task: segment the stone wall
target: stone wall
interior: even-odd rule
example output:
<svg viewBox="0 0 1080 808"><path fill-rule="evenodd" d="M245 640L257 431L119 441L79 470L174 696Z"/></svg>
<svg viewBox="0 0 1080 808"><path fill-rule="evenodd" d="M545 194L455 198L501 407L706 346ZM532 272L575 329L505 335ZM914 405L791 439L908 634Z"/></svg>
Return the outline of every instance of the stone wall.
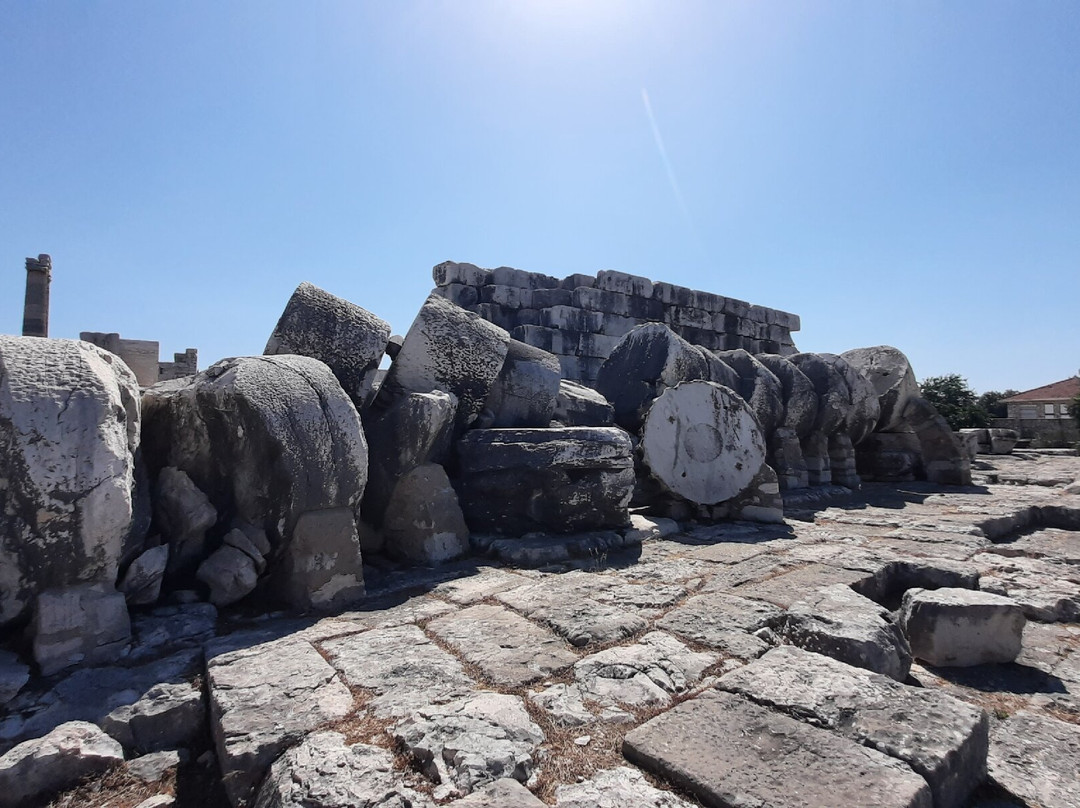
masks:
<svg viewBox="0 0 1080 808"><path fill-rule="evenodd" d="M159 362L159 345L158 341L123 339L118 333L80 332L80 339L109 351L120 357L135 375L140 385L146 387L163 380L174 379L196 374L197 370L197 350L190 348L183 353L174 354L174 362Z"/></svg>
<svg viewBox="0 0 1080 808"><path fill-rule="evenodd" d="M198 362L198 350L193 348L188 348L182 353L174 353L174 360L170 362L159 362L158 381L172 380L194 375L198 372L197 368Z"/></svg>
<svg viewBox="0 0 1080 808"><path fill-rule="evenodd" d="M1015 430L1021 438L1031 440L1034 447L1055 447L1064 448L1080 443L1080 429L1074 419L1067 417L1058 419L1038 419L996 418L991 420L991 427Z"/></svg>
<svg viewBox="0 0 1080 808"><path fill-rule="evenodd" d="M436 293L509 331L513 338L558 356L564 378L592 385L601 364L626 332L646 322L664 323L689 342L713 350L744 348L752 353L796 354L791 333L800 329L800 316L735 299L614 271L600 271L596 276L577 274L562 278L505 267L487 270L468 263L445 262L433 268Z"/></svg>
<svg viewBox="0 0 1080 808"><path fill-rule="evenodd" d="M25 262L27 274L27 279L24 306L24 315L22 332L23 336L47 337L49 318L49 295L51 279L51 257L47 254L40 254L36 259L28 257Z"/></svg>

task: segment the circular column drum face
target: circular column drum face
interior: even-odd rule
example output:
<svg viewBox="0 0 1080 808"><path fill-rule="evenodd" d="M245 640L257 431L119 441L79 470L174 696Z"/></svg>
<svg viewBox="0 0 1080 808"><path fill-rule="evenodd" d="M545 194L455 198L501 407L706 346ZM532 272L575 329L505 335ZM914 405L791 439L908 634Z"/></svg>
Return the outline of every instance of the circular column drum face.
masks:
<svg viewBox="0 0 1080 808"><path fill-rule="evenodd" d="M760 425L746 402L728 388L712 382L696 381L682 383L667 390L651 404L642 432L642 452L644 461L653 475L672 493L699 504L715 504L732 498L745 489L760 469L765 459L765 444Z"/></svg>

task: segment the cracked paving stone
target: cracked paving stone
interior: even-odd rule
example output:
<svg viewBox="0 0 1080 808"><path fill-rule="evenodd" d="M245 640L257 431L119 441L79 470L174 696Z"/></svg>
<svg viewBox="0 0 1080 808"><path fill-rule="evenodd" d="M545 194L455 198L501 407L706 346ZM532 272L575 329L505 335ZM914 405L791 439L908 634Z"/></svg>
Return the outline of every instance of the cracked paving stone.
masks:
<svg viewBox="0 0 1080 808"><path fill-rule="evenodd" d="M429 631L451 646L465 659L476 666L496 684L507 687L519 687L548 677L560 670L573 664L579 658L566 645L564 640L523 617L500 606L480 604L432 621L427 627Z"/></svg>
<svg viewBox="0 0 1080 808"><path fill-rule="evenodd" d="M518 574L494 568L480 568L475 574L447 581L437 586L431 593L450 600L460 605L471 605L504 591L530 583L529 580Z"/></svg>
<svg viewBox="0 0 1080 808"><path fill-rule="evenodd" d="M774 624L783 612L772 604L718 592L713 592L694 596L656 622L657 626L687 639L716 649L724 653L746 659L758 657L771 646L751 633Z"/></svg>
<svg viewBox="0 0 1080 808"><path fill-rule="evenodd" d="M692 804L673 793L653 787L639 770L624 766L597 772L589 779L579 783L559 786L556 790L556 808L693 808Z"/></svg>
<svg viewBox="0 0 1080 808"><path fill-rule="evenodd" d="M810 592L834 584L857 584L872 576L863 571L844 569L835 566L822 564L810 564L759 582L748 583L737 587L731 592L737 596L767 601L783 608L787 608Z"/></svg>

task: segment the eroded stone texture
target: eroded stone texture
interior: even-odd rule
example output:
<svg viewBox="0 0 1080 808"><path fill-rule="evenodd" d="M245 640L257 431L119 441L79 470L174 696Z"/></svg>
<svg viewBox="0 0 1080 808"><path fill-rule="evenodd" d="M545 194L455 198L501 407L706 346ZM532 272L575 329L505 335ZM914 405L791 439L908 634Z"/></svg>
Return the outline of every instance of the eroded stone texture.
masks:
<svg viewBox="0 0 1080 808"><path fill-rule="evenodd" d="M691 804L669 791L663 791L650 785L641 771L626 766L599 771L587 780L579 783L560 786L556 789L556 803L557 808L640 808L691 808Z"/></svg>
<svg viewBox="0 0 1080 808"><path fill-rule="evenodd" d="M772 804L803 808L839 805L872 805L881 808L931 808L931 792L923 778L892 758L828 731L812 727L759 706L740 696L731 693L708 692L680 704L627 734L622 749L629 760L685 789L705 804L735 808L758 808Z"/></svg>
<svg viewBox="0 0 1080 808"><path fill-rule="evenodd" d="M1080 803L1080 780L1076 777L1080 767L1080 727L1024 710L995 725L992 730L988 766L989 775L992 781L1027 804L1050 808L1072 808Z"/></svg>
<svg viewBox="0 0 1080 808"><path fill-rule="evenodd" d="M81 341L0 336L0 626L27 615L35 597L43 591L72 585L98 583L113 587L120 563L141 551L142 536L130 536L134 509L136 452L140 444L140 413L138 384L132 372L113 354Z"/></svg>
<svg viewBox="0 0 1080 808"><path fill-rule="evenodd" d="M311 734L276 760L258 793L254 808L411 808L427 808L434 805L429 799L404 785L399 772L395 771L392 753L388 749L361 743L347 744L344 736L336 732L324 731Z"/></svg>
<svg viewBox="0 0 1080 808"><path fill-rule="evenodd" d="M264 354L299 354L320 360L330 368L358 409L365 407L374 393L373 385L390 333L390 325L359 306L329 293L305 281L294 291L265 348Z"/></svg>
<svg viewBox="0 0 1080 808"><path fill-rule="evenodd" d="M781 425L784 417L784 391L783 384L769 368L744 349L719 351L715 355L736 372L738 379L738 387L733 388L746 402L756 417L766 440L770 439L777 427Z"/></svg>
<svg viewBox="0 0 1080 808"><path fill-rule="evenodd" d="M309 357L286 355L225 359L193 378L158 384L144 393L144 449L153 470L169 464L186 472L226 519L236 518L264 530L277 551L288 545L297 521L304 512L334 508L357 509L367 478L367 445L356 409L326 365Z"/></svg>
<svg viewBox="0 0 1080 808"><path fill-rule="evenodd" d="M459 652L467 661L478 666L494 683L505 687L518 687L550 676L574 663L578 659L562 639L539 627L525 618L499 606L480 604L431 621L427 629Z"/></svg>
<svg viewBox="0 0 1080 808"><path fill-rule="evenodd" d="M614 409L602 394L576 382L564 379L560 383L559 391L556 400L556 408L551 418L556 422L565 426L611 426L614 422Z"/></svg>
<svg viewBox="0 0 1080 808"><path fill-rule="evenodd" d="M783 612L771 604L717 592L694 596L656 622L656 625L694 642L703 644L727 654L746 659L757 657L768 649L769 645L752 633L775 623Z"/></svg>
<svg viewBox="0 0 1080 808"><path fill-rule="evenodd" d="M616 427L569 427L557 429L472 430L457 444L459 475L455 483L467 523L474 531L488 531L519 536L530 531L572 532L596 528L625 526L630 518L626 510L632 493L634 477L630 437Z"/></svg>
<svg viewBox="0 0 1080 808"><path fill-rule="evenodd" d="M476 419L483 409L485 400L501 369L507 354L510 338L506 331L436 295L431 295L420 309L383 383L379 398L397 396L402 392L427 393L440 390L453 394L458 400L454 421L454 431L457 436Z"/></svg>
<svg viewBox="0 0 1080 808"><path fill-rule="evenodd" d="M929 481L951 485L971 485L970 460L946 421L928 401L921 397L914 397L907 402L902 415L919 439L926 476Z"/></svg>
<svg viewBox="0 0 1080 808"><path fill-rule="evenodd" d="M853 445L857 445L876 428L881 414L879 395L873 383L841 356L826 353L818 355L837 370L850 392L852 407L846 423L847 433Z"/></svg>
<svg viewBox="0 0 1080 808"><path fill-rule="evenodd" d="M365 595L361 552L353 507L339 507L305 512L297 519L292 538L282 556L276 573L279 593L292 606L299 609L333 610L358 601Z"/></svg>
<svg viewBox="0 0 1080 808"><path fill-rule="evenodd" d="M842 735L907 763L929 783L936 808L960 808L985 777L989 719L983 711L941 692L905 686L881 675L875 675L814 653L784 646L768 652L765 656L722 677L718 686Z"/></svg>
<svg viewBox="0 0 1080 808"><path fill-rule="evenodd" d="M509 343L504 363L489 392L484 404L483 425L490 428L547 427L555 412L560 391L560 367L556 357L547 352L513 339Z"/></svg>
<svg viewBox="0 0 1080 808"><path fill-rule="evenodd" d="M882 432L893 432L902 430L905 426L903 413L908 401L921 394L914 372L906 356L896 348L884 345L873 347L855 349L844 352L839 356L872 383L878 397L880 412L876 429Z"/></svg>
<svg viewBox="0 0 1080 808"><path fill-rule="evenodd" d="M105 584L86 584L42 591L36 598L31 626L34 658L43 674L50 675L66 667L80 663L91 665L114 660L121 656L129 644L131 632L130 621L124 596Z"/></svg>
<svg viewBox="0 0 1080 808"><path fill-rule="evenodd" d="M101 773L124 761L121 745L92 724L76 721L63 724L41 738L24 742L0 756L0 806L18 808L33 800L39 799L69 788L85 777Z"/></svg>
<svg viewBox="0 0 1080 808"><path fill-rule="evenodd" d="M438 783L453 784L461 795L468 794L487 783L504 777L526 782L533 772L535 750L544 740L544 733L530 718L520 697L489 692L480 692L472 696L442 705L418 708L394 727L394 736L413 757L430 779Z"/></svg>
<svg viewBox="0 0 1080 808"><path fill-rule="evenodd" d="M333 669L311 645L303 641L283 640L218 655L207 661L207 684L210 697L212 733L226 793L233 805L238 806L248 802L271 763L287 748L324 723L344 717L353 707L352 695Z"/></svg>
<svg viewBox="0 0 1080 808"><path fill-rule="evenodd" d="M463 798L448 804L454 808L545 808L545 804L538 799L519 782L510 778L502 778L487 784Z"/></svg>
<svg viewBox="0 0 1080 808"><path fill-rule="evenodd" d="M170 465L160 469L154 488L153 507L156 522L168 542L169 554L168 572L186 574L193 572L206 554L206 532L214 526L218 518L218 513L205 493L198 488L187 473Z"/></svg>
<svg viewBox="0 0 1080 808"><path fill-rule="evenodd" d="M843 584L836 584L822 588L792 604L779 623L778 632L789 642L801 648L831 657L851 665L888 676L898 681L905 680L911 665L911 652L904 634L886 609Z"/></svg>
<svg viewBox="0 0 1080 808"><path fill-rule="evenodd" d="M390 498L383 522L384 547L389 554L420 564L437 564L457 558L468 550L469 532L456 494L442 466L435 464L423 464L411 470L399 479Z"/></svg>
<svg viewBox="0 0 1080 808"><path fill-rule="evenodd" d="M765 459L765 444L760 425L746 403L729 389L713 382L686 382L667 390L652 403L645 420L641 445L643 462L666 489L692 502L703 504L713 504L733 498L748 485L760 469Z"/></svg>

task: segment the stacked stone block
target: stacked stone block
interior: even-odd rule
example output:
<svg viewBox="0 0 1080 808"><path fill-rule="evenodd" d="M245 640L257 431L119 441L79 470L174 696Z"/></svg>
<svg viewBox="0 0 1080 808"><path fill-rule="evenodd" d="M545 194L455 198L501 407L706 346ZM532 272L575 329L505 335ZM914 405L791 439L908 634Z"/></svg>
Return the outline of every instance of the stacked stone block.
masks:
<svg viewBox="0 0 1080 808"><path fill-rule="evenodd" d="M650 322L664 323L690 343L712 350L745 349L751 353L796 354L792 333L801 327L797 315L714 294L614 271L601 271L595 276L576 274L562 278L505 267L485 269L466 263L445 262L434 267L435 293L509 331L514 339L557 355L564 378L593 386L600 366L623 336L636 326Z"/></svg>

